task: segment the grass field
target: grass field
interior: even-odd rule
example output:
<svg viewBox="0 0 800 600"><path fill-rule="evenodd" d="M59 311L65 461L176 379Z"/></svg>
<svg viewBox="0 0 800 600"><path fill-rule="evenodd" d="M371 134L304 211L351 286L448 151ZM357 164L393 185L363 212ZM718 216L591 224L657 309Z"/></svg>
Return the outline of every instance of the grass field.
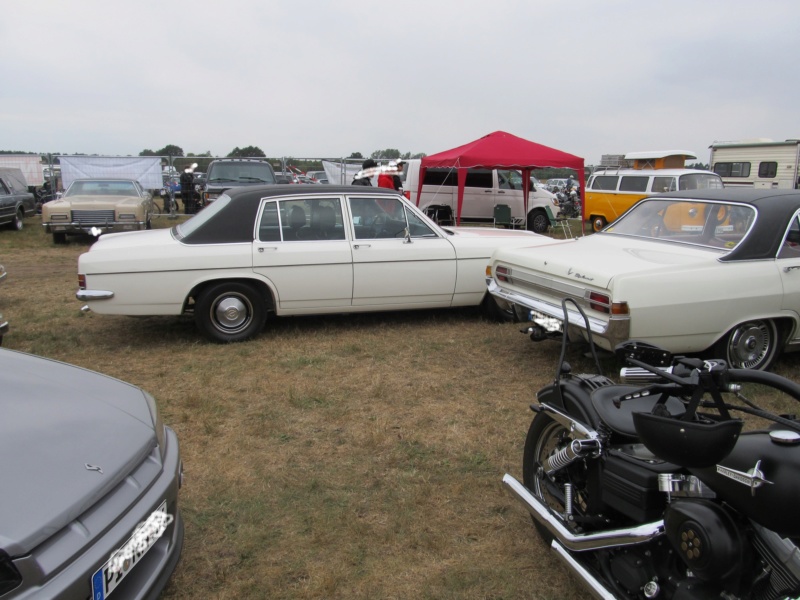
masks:
<svg viewBox="0 0 800 600"><path fill-rule="evenodd" d="M90 247L84 240L57 247L42 230L38 217L26 220L23 232L0 231L0 261L10 273L0 289L0 310L12 325L3 346L84 366L141 386L156 396L164 419L178 434L187 477L179 499L187 525L183 557L163 597L174 599L223 598L489 598L579 599L588 596L537 537L526 512L502 490L501 479L505 471L520 477L522 450L535 392L553 378L560 347L554 342L533 343L513 325L486 322L475 309L276 319L253 342L212 346L201 338L190 319L112 317L81 313L75 296L77 257ZM577 350L568 354L575 372L594 370ZM796 372L796 355L781 360L778 372Z"/></svg>

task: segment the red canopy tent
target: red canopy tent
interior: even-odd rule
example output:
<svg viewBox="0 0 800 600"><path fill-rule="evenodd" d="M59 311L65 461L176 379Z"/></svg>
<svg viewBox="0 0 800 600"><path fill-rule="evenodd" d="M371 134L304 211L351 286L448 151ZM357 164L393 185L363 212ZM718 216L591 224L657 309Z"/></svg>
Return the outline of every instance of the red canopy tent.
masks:
<svg viewBox="0 0 800 600"><path fill-rule="evenodd" d="M427 168L457 168L458 196L456 222L460 223L467 169L474 168L497 169L516 169L522 172L524 204L526 215L530 183L530 173L532 169L549 167L575 169L577 173L581 190L585 190L584 159L555 149L526 140L502 131L496 131L470 143L426 157L421 159L417 205L421 196L424 178Z"/></svg>

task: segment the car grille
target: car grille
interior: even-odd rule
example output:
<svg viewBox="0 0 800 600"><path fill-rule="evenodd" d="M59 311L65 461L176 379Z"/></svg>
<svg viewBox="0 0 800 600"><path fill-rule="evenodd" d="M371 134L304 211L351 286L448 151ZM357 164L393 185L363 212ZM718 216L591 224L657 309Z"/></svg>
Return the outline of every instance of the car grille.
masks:
<svg viewBox="0 0 800 600"><path fill-rule="evenodd" d="M107 222L114 222L115 218L115 213L113 209L111 210L73 210L71 213L71 218L73 223L77 223L81 225L90 225L103 224Z"/></svg>

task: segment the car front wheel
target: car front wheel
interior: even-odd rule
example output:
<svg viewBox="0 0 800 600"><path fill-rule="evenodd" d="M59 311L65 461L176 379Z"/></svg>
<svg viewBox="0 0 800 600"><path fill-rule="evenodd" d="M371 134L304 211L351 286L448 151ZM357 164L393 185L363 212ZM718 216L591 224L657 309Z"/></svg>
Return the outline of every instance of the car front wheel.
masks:
<svg viewBox="0 0 800 600"><path fill-rule="evenodd" d="M536 210L529 216L528 223L529 229L535 233L542 234L546 233L550 225L550 221L548 215L542 210Z"/></svg>
<svg viewBox="0 0 800 600"><path fill-rule="evenodd" d="M731 367L764 370L768 370L774 362L778 356L780 339L775 321L769 320L754 320L737 325L722 338L714 348L715 357L724 359Z"/></svg>
<svg viewBox="0 0 800 600"><path fill-rule="evenodd" d="M21 208L16 213L14 218L10 224L10 228L18 231L23 229L23 222L24 214Z"/></svg>
<svg viewBox="0 0 800 600"><path fill-rule="evenodd" d="M261 331L266 321L266 304L264 299L252 285L239 282L223 282L211 286L200 294L195 309L195 317L198 328L209 340L219 343L226 343L242 341L252 338Z"/></svg>

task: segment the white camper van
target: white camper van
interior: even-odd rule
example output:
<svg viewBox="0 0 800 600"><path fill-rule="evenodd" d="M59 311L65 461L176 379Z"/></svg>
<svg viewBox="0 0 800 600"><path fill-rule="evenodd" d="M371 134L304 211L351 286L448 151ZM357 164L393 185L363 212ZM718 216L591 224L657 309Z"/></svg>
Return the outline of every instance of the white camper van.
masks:
<svg viewBox="0 0 800 600"><path fill-rule="evenodd" d="M711 170L720 175L726 187L743 187L793 189L800 187L800 140L791 139L781 142L777 142L765 140L732 142L716 142L710 146L710 162Z"/></svg>
<svg viewBox="0 0 800 600"><path fill-rule="evenodd" d="M461 221L467 223L485 222L493 223L496 205L506 205L510 207L512 218L522 226L538 233L545 233L550 225L550 216L545 206L550 208L550 214L557 214L556 195L532 184L529 192L527 216L524 209L521 171L514 170L491 169L468 169L462 205ZM453 168L427 168L421 196L417 198L419 185L420 159L410 159L404 168L405 178L403 188L408 198L428 214L439 215L445 212L455 216L457 211L458 188L457 179L457 170Z"/></svg>

